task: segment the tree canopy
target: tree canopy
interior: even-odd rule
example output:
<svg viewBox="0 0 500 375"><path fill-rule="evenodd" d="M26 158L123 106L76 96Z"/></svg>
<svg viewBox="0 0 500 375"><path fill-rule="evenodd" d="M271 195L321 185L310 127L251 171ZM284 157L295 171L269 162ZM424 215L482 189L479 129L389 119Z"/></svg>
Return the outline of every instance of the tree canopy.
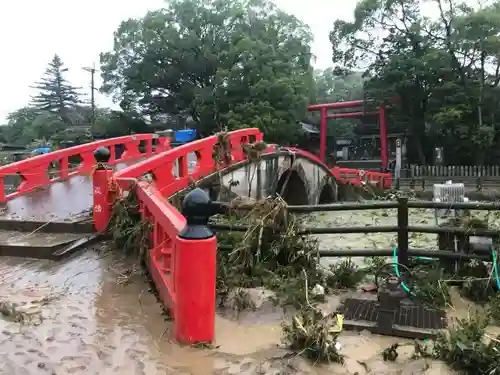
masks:
<svg viewBox="0 0 500 375"><path fill-rule="evenodd" d="M313 86L310 45L311 35L308 27L294 17L283 12L266 0L173 0L162 9L150 12L143 19L131 19L122 23L115 35L114 49L101 55L102 74L104 81L103 91L114 95L121 103L122 108L137 108L144 114L165 113L174 116L182 115L191 117L202 135L207 135L221 128L231 129L256 126L262 129L270 141L292 141L298 129L298 121L304 117Z"/></svg>
<svg viewBox="0 0 500 375"><path fill-rule="evenodd" d="M422 163L429 161L434 146L444 146L446 159L453 164L491 161L498 143L498 134L495 124L498 113L500 70L500 2L496 1L475 10L459 0L428 0L427 5L434 6L437 17L429 18L422 13L422 2L417 0L361 0L357 5L352 22L336 21L330 36L333 48L333 61L344 73L354 69L363 69L367 78L365 95L378 103L384 101L392 106L392 120L408 133L412 140L409 144L410 156Z"/></svg>
<svg viewBox="0 0 500 375"><path fill-rule="evenodd" d="M364 93L364 80L361 72L353 72L343 75L339 75L333 67L322 70L314 70L314 85L315 89L312 103L325 103L345 101L359 100L363 99ZM360 120L358 119L338 118L340 119L328 119L328 134L335 137L355 137L354 129ZM319 121L319 114L317 111L312 113L312 121L318 123Z"/></svg>
<svg viewBox="0 0 500 375"><path fill-rule="evenodd" d="M351 21L336 20L331 33L333 68L313 71L311 64L311 34L309 28L296 18L282 11L267 0L171 0L161 9L148 12L143 18L124 20L115 33L113 49L101 54L102 90L121 104L122 112L97 108L95 123L90 127L91 110L82 104L78 90L65 79L66 68L56 54L41 81L34 86L40 91L33 99L32 105L12 113L1 135L5 141L25 144L37 139L57 139L68 136L68 126L86 125L94 136L105 137L153 130L146 123L174 128L195 126L202 137L223 129L258 127L264 131L268 140L284 144L296 141L300 129L299 122L308 118L307 104L367 98L373 107L383 103L389 108L389 120L393 128L406 133L409 160L428 164L435 147L444 146L446 161L451 164L496 163L500 155L500 131L496 124L500 114L500 0L494 0L473 8L461 0L359 0ZM357 119L329 120L329 133L336 136L353 136ZM424 12L429 6L434 7L429 18Z"/></svg>
<svg viewBox="0 0 500 375"><path fill-rule="evenodd" d="M0 128L0 138L2 142L20 145L45 145L49 143L55 146L67 144L71 145L89 141L96 137L100 138L113 137L134 133L144 133L152 130L140 115L129 111L125 112L98 108L96 112L96 120L92 125L92 108L82 104L81 96L77 88L73 86L65 79L64 75L68 70L56 54L50 63L42 80L32 87L40 91L33 98L31 105L19 109L9 114L6 124Z"/></svg>

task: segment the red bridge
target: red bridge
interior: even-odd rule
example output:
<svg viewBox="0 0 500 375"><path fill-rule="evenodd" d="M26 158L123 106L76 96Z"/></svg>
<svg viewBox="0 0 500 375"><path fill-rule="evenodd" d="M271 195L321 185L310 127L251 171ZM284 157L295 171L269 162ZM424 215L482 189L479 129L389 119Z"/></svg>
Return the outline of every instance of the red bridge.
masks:
<svg viewBox="0 0 500 375"><path fill-rule="evenodd" d="M357 170L331 169L315 156L299 149L263 144L263 134L257 129L245 129L228 133L224 138L213 136L172 149L167 139L151 134L135 135L104 140L57 151L0 167L1 182L0 199L4 205L0 220L0 228L5 234L0 236L0 250L3 255L58 259L99 238L98 234L106 231L114 199L130 189L136 189L143 218L151 222L152 228L148 268L162 300L169 308L175 318L175 336L179 341L188 343L213 341L214 332L216 252L215 236L194 239L186 234L186 218L167 200L173 195L188 188L192 183L222 176L221 189L232 186L233 181L238 181L239 185L228 189L233 194L260 197L279 192L288 204L313 204L326 203L342 199L338 187L347 181L356 184L371 182L385 188L390 186L391 173L368 172L364 174ZM259 168L258 181L253 181L251 169L255 162L248 150L256 145L265 146L258 152ZM40 237L38 242L27 244L20 232L29 232ZM223 159L214 161L215 150L223 151Z"/></svg>

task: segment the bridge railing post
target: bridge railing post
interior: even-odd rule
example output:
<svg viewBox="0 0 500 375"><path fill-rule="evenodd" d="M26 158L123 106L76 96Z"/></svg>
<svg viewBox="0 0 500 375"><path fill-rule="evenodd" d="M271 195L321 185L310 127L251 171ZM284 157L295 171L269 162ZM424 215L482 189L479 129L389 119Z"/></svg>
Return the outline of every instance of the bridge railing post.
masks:
<svg viewBox="0 0 500 375"><path fill-rule="evenodd" d="M112 205L110 190L109 192L110 184L110 180L114 171L108 168L105 163L109 162L111 154L109 150L105 147L101 147L94 151L94 156L97 163L97 166L92 175L93 195L93 219L95 230L102 233L106 231L111 215Z"/></svg>
<svg viewBox="0 0 500 375"><path fill-rule="evenodd" d="M398 199L398 206L397 215L398 233L397 237L398 245L398 250L397 254L398 258L397 262L400 264L407 265L408 263L408 251L409 243L408 245L409 237L408 224L409 220L408 203L408 197L402 197Z"/></svg>
<svg viewBox="0 0 500 375"><path fill-rule="evenodd" d="M210 342L214 341L216 297L216 266L217 244L215 234L207 225L211 215L216 213L213 209L212 203L208 195L204 190L197 188L188 193L183 201L181 210L187 221L185 228L178 235L175 242L174 287L176 292L174 332L176 340L185 344L191 344L205 342Z"/></svg>

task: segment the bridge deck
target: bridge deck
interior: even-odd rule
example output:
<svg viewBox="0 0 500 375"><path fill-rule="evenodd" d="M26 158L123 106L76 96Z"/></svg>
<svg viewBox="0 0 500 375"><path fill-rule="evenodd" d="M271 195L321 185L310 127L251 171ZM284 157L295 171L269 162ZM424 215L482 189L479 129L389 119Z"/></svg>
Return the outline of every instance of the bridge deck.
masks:
<svg viewBox="0 0 500 375"><path fill-rule="evenodd" d="M70 178L64 181L53 183L48 188L17 197L7 202L0 214L0 220L15 220L45 222L70 222L83 218L88 215L92 207L92 181L90 176L78 175ZM136 162L133 162L116 164L115 169L120 170Z"/></svg>

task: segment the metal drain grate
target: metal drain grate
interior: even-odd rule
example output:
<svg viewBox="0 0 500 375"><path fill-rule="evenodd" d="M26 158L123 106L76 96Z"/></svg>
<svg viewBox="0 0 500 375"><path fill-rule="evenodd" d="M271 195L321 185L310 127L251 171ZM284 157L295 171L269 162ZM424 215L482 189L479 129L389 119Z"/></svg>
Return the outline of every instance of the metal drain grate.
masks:
<svg viewBox="0 0 500 375"><path fill-rule="evenodd" d="M399 310L394 316L393 325L413 327L419 329L427 329L431 330L444 328L446 325L446 320L445 311L439 310L431 309L421 305L402 305ZM358 299L347 299L344 304L344 316L345 320L358 321L377 322L378 314L378 301L374 300Z"/></svg>

